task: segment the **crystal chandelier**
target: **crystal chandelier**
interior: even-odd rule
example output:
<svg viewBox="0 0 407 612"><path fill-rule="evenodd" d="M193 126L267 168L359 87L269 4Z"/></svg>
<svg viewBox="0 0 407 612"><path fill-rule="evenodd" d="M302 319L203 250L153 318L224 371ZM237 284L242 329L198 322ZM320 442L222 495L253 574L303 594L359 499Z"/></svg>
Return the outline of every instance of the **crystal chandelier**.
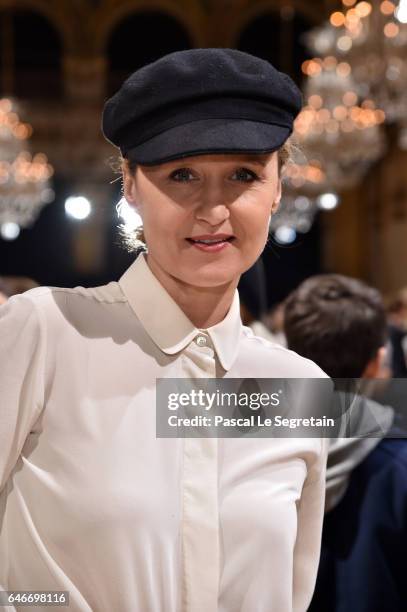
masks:
<svg viewBox="0 0 407 612"><path fill-rule="evenodd" d="M319 190L330 188L338 190L353 187L371 164L383 154L385 147L385 140L380 126L386 119L384 111L376 106L375 102L370 98L360 99L355 82L352 77L350 63L339 61L333 54L322 58L315 58L304 63L303 70L308 76L304 94L306 104L295 123L295 133L305 152L311 166L319 167L323 174L318 185Z"/></svg>
<svg viewBox="0 0 407 612"><path fill-rule="evenodd" d="M34 222L43 206L54 199L54 193L49 185L49 180L53 173L53 169L44 154L40 153L33 155L27 150L26 142L33 132L29 124L21 122L13 104L10 99L4 98L0 100L0 234L5 239L12 239L18 236L20 228L29 227Z"/></svg>
<svg viewBox="0 0 407 612"><path fill-rule="evenodd" d="M294 241L297 235L307 233L311 227L319 207L317 197L321 190L326 178L320 162L316 160L307 161L302 151L298 149L294 149L291 163L284 168L282 179L283 185L282 199L278 211L271 217L269 230L279 244L287 244Z"/></svg>
<svg viewBox="0 0 407 612"><path fill-rule="evenodd" d="M286 244L294 241L297 235L307 233L311 227L316 213L318 209L314 200L308 197L286 189L280 206L276 213L271 217L270 224L270 231L279 244Z"/></svg>
<svg viewBox="0 0 407 612"><path fill-rule="evenodd" d="M270 228L277 240L280 231L283 244L293 241L297 233L308 231L318 209L331 210L339 203L338 192L356 185L372 164L384 154L386 141L383 123L396 123L399 128L399 145L407 150L407 1L374 0L370 2L353 0L342 0L342 10L333 12L326 23L308 33L304 39L314 57L303 64L302 69L307 78L304 89L305 106L295 122L294 136L303 152L286 170L284 193L280 210L272 217Z"/></svg>
<svg viewBox="0 0 407 612"><path fill-rule="evenodd" d="M308 41L317 54L335 55L339 61L346 61L351 67L352 75L358 95L372 99L377 107L384 110L387 122L397 122L402 126L407 126L407 0L396 2L388 0L372 0L371 2L351 0L342 0L342 11L335 11L330 16L329 23L311 32Z"/></svg>

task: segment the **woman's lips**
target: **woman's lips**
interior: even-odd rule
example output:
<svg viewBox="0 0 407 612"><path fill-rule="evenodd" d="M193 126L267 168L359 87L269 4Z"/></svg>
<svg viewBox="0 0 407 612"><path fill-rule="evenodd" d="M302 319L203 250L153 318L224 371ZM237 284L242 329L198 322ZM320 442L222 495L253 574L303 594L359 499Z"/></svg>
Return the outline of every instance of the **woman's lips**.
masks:
<svg viewBox="0 0 407 612"><path fill-rule="evenodd" d="M196 241L190 238L187 238L188 242L194 247L204 252L218 252L224 249L229 247L230 243L234 241L235 237L231 235L231 237L216 242L212 242L211 244Z"/></svg>

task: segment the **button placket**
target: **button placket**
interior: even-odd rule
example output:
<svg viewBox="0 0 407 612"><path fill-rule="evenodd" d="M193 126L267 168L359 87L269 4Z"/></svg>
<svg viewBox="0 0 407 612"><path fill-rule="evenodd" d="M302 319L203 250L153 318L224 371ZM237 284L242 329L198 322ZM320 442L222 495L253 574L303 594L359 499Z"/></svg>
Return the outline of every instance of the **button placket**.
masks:
<svg viewBox="0 0 407 612"><path fill-rule="evenodd" d="M183 571L183 594L181 612L199 612L204 611L217 612L218 606L220 565L218 479L218 441L216 437L207 436L203 438L185 437L184 444L183 480L183 520L182 525ZM216 366L213 347L210 336L202 332L195 336L191 345L186 351L183 367L184 376L192 378L214 378L216 373Z"/></svg>

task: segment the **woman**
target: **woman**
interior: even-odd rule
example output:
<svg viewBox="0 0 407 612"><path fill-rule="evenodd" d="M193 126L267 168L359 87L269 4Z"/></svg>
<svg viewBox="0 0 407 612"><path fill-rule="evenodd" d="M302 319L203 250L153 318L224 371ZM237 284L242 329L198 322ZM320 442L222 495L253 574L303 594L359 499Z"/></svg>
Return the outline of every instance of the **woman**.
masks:
<svg viewBox="0 0 407 612"><path fill-rule="evenodd" d="M104 135L119 148L124 158L124 196L142 217L146 248L117 283L89 289L39 288L12 299L0 310L1 356L0 385L2 402L0 456L3 517L0 544L0 585L4 590L69 590L72 611L171 612L305 612L310 600L318 563L324 495L325 444L319 439L272 439L156 438L155 392L157 378L321 377L325 374L312 362L257 337L240 323L237 283L241 274L257 260L267 241L269 219L281 200L280 166L285 154L284 146L300 108L300 93L290 79L261 59L230 49L195 49L168 55L134 73L105 107L103 121Z"/></svg>

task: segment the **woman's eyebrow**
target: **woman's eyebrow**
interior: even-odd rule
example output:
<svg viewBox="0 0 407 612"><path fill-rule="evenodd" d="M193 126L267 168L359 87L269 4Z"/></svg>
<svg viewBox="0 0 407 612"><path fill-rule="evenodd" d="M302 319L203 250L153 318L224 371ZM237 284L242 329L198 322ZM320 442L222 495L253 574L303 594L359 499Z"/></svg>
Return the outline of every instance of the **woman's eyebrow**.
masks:
<svg viewBox="0 0 407 612"><path fill-rule="evenodd" d="M201 156L193 156L189 157L176 159L156 166L147 166L147 171L169 171L175 168L187 167L201 161ZM246 162L249 163L254 163L265 167L269 160L269 156L265 157L257 154L245 154L237 156L232 159L228 159L228 157L223 154L219 154L220 163L226 163L241 164Z"/></svg>
<svg viewBox="0 0 407 612"><path fill-rule="evenodd" d="M256 163L264 167L267 165L267 161L269 160L262 158L260 158L256 155L246 155L242 161L248 161L252 163Z"/></svg>
<svg viewBox="0 0 407 612"><path fill-rule="evenodd" d="M221 153L221 162L227 164L227 163L234 164L255 163L265 167L270 159L256 154L245 154L234 156L229 158Z"/></svg>

